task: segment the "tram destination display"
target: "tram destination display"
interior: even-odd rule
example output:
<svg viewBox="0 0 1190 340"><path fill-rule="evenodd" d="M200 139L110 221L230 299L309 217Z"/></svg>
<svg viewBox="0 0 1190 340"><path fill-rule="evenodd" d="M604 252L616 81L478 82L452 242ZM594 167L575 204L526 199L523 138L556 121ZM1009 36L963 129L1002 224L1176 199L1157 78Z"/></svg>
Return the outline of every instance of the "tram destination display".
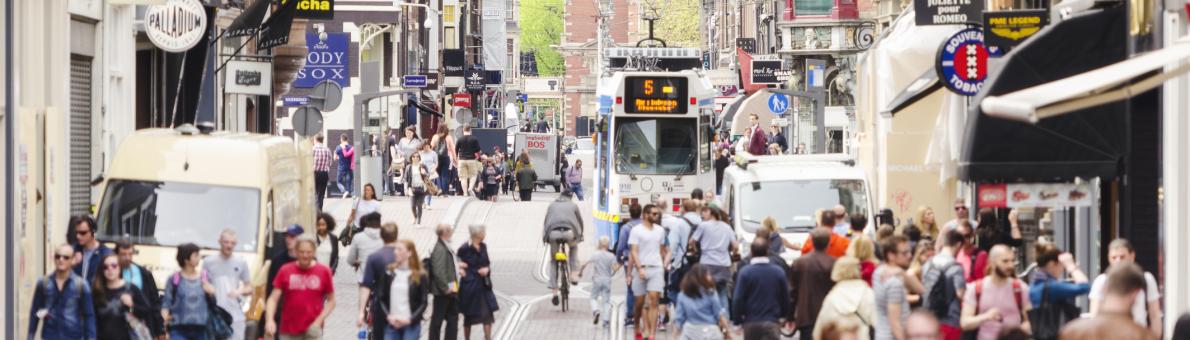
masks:
<svg viewBox="0 0 1190 340"><path fill-rule="evenodd" d="M625 77L624 96L624 112L629 113L640 113L644 114L657 113L687 113L687 79L683 77Z"/></svg>

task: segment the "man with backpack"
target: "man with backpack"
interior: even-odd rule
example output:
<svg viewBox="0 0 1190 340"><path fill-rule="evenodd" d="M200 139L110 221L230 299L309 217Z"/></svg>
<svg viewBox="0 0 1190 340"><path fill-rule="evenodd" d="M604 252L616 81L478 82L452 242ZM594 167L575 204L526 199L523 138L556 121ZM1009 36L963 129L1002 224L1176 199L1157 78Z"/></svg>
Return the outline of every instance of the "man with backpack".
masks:
<svg viewBox="0 0 1190 340"><path fill-rule="evenodd" d="M990 275L967 285L961 316L961 323L965 331L974 331L977 340L994 340L1003 334L1018 328L1026 332L1030 331L1030 324L1027 315L1032 306L1027 298L1030 288L1015 276L1016 261L1010 248L1004 245L992 246L989 258L989 265L992 269Z"/></svg>
<svg viewBox="0 0 1190 340"><path fill-rule="evenodd" d="M961 298L964 294L966 289L966 282L962 266L955 260L955 256L964 239L956 229L947 229L945 233L943 248L925 265L923 278L926 294L922 305L939 319L940 331L943 340L959 340L961 336L960 322L961 318Z"/></svg>
<svg viewBox="0 0 1190 340"><path fill-rule="evenodd" d="M38 280L31 307L28 340L35 340L39 323L45 321L40 338L49 340L60 339L83 339L92 340L97 337L94 308L90 288L80 275L75 274L72 270L75 249L69 244L62 244L57 247L54 253L55 272Z"/></svg>
<svg viewBox="0 0 1190 340"><path fill-rule="evenodd" d="M1129 308L1131 318L1139 325L1146 328L1160 338L1162 334L1160 295L1157 283L1152 274L1148 272L1142 272L1146 283L1144 290L1139 293ZM1131 244L1128 240L1120 238L1109 243L1108 260L1112 267L1123 264L1135 262L1135 252ZM1092 284L1090 294L1090 313L1094 315L1099 313L1105 298L1104 292L1107 279L1107 272L1097 277Z"/></svg>
<svg viewBox="0 0 1190 340"><path fill-rule="evenodd" d="M682 202L682 215L674 216L667 215L662 218L662 224L670 231L667 237L671 250L671 264L672 268L667 281L667 295L670 301L676 303L681 280L690 267L687 263L688 257L696 254L687 252L690 236L702 221L699 211L701 207L699 200L689 199Z"/></svg>

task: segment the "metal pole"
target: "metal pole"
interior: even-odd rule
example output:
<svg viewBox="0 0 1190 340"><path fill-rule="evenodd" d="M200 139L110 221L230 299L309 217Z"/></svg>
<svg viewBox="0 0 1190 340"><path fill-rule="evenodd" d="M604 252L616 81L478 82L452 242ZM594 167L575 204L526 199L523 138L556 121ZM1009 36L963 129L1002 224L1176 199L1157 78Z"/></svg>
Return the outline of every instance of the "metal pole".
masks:
<svg viewBox="0 0 1190 340"><path fill-rule="evenodd" d="M15 234L14 213L15 200L14 179L14 164L15 160L14 151L14 105L13 46L13 16L14 4L13 0L5 0L4 14L5 38L4 44L5 48L5 114L4 122L5 136L5 203L5 255L4 274L5 286L4 329L5 339L16 339L16 296L15 291L16 279L14 275L15 270L14 249L16 244L13 239Z"/></svg>

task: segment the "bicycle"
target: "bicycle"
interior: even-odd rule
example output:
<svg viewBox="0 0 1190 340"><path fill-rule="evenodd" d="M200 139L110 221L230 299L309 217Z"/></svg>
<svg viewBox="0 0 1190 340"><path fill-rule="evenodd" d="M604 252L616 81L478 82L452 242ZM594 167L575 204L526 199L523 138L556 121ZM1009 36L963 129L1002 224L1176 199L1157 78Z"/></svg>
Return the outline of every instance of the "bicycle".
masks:
<svg viewBox="0 0 1190 340"><path fill-rule="evenodd" d="M553 254L555 271L557 273L555 278L557 282L554 282L559 290L560 305L563 312L568 311L568 298L570 282L569 261L568 246L565 241L555 241L558 251Z"/></svg>

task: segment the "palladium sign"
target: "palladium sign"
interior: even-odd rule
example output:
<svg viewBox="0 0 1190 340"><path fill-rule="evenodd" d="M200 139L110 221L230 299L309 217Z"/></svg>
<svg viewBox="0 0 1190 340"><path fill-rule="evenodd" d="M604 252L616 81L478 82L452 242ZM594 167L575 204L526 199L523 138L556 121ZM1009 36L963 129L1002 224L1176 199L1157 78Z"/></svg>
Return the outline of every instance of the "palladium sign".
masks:
<svg viewBox="0 0 1190 340"><path fill-rule="evenodd" d="M147 35L154 45L165 51L175 53L184 52L198 43L203 37L206 31L207 19L205 10L198 0L170 0L166 5L149 6L144 18L144 23Z"/></svg>

